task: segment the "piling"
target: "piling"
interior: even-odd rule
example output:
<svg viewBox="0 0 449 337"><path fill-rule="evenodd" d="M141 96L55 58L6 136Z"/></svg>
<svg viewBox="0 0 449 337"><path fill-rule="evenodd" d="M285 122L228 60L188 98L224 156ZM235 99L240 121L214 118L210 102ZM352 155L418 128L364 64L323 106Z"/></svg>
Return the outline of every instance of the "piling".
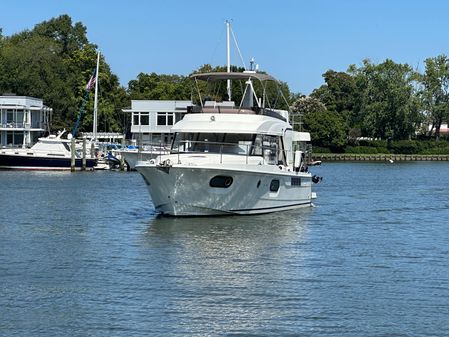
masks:
<svg viewBox="0 0 449 337"><path fill-rule="evenodd" d="M86 148L86 137L83 137L83 143L82 160L82 170L86 170L86 151L87 153Z"/></svg>
<svg viewBox="0 0 449 337"><path fill-rule="evenodd" d="M91 141L91 147L90 154L92 159L95 158L95 145L93 141Z"/></svg>
<svg viewBox="0 0 449 337"><path fill-rule="evenodd" d="M72 138L71 141L71 172L74 172L76 168L75 153L76 153L75 142L75 138Z"/></svg>
<svg viewBox="0 0 449 337"><path fill-rule="evenodd" d="M125 170L125 162L124 157L121 153L120 156L120 170L123 171ZM121 140L121 147L122 151L124 150L125 146L125 138L124 136Z"/></svg>

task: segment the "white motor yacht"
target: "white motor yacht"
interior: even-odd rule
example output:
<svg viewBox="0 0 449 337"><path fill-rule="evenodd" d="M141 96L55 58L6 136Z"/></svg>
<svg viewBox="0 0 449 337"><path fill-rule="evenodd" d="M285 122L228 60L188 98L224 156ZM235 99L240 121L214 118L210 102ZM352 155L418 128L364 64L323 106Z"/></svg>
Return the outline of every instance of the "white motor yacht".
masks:
<svg viewBox="0 0 449 337"><path fill-rule="evenodd" d="M40 170L71 170L71 157L70 140L60 138L65 130L56 135L50 135L46 137L39 138L37 143L30 148L5 148L0 150L0 169ZM75 154L75 169L79 171L82 167L82 155L78 150ZM92 169L98 161L94 158L86 158L86 169Z"/></svg>
<svg viewBox="0 0 449 337"><path fill-rule="evenodd" d="M162 214L176 216L223 215L228 214L258 214L311 206L315 196L312 190L312 181L320 180L308 172L307 161L308 156L305 144L310 141L310 133L294 131L289 121L289 112L284 110L277 110L265 107L266 87L264 83L277 80L266 74L246 71L242 73L204 73L191 76L194 81L244 80L246 86L241 103L237 106L231 101L201 101L200 105L191 107L189 114L173 126L174 140L169 154L160 155L151 160L137 162L136 169L140 172L148 186L154 206ZM261 98L257 98L252 81L258 81L263 91Z"/></svg>

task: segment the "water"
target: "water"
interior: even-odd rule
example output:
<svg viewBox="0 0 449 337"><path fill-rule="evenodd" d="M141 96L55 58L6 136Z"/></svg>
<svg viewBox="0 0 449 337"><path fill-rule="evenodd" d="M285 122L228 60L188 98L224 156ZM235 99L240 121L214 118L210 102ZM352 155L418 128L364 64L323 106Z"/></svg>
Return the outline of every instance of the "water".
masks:
<svg viewBox="0 0 449 337"><path fill-rule="evenodd" d="M0 336L359 336L449 336L449 260L449 163L415 162L410 163L327 163L313 171L325 178L316 188L318 198L314 208L260 216L174 219L156 217L142 178L136 173L104 172L84 173L0 172Z"/></svg>

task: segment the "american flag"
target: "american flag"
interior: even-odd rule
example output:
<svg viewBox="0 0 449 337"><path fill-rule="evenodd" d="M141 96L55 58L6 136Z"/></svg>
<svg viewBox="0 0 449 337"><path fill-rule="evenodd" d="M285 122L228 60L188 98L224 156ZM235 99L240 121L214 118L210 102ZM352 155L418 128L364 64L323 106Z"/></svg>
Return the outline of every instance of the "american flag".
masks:
<svg viewBox="0 0 449 337"><path fill-rule="evenodd" d="M95 71L93 75L92 75L90 79L86 85L85 90L87 91L91 90L94 86L96 81L96 76Z"/></svg>

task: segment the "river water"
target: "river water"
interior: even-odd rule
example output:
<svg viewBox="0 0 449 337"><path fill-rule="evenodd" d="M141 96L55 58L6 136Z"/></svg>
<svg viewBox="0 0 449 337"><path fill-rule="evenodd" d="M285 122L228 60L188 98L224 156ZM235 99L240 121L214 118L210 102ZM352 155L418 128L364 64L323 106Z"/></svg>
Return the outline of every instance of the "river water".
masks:
<svg viewBox="0 0 449 337"><path fill-rule="evenodd" d="M327 163L312 170L325 178L315 187L318 197L313 208L259 216L242 216L207 218L157 218L142 178L135 172L54 173L0 171L0 336L327 336L448 336L449 330L449 163L428 162L390 163L359 163Z"/></svg>

